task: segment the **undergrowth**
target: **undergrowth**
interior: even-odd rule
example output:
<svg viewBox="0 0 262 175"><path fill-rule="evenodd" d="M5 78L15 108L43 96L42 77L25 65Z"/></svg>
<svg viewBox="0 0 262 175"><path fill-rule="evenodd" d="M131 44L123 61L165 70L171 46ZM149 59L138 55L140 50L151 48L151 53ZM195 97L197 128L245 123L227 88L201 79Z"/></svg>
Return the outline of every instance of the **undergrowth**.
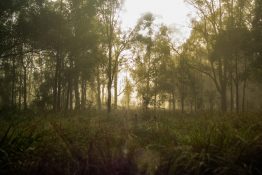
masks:
<svg viewBox="0 0 262 175"><path fill-rule="evenodd" d="M200 174L213 175L257 175L262 174L262 121L259 114L234 115L211 115L206 113L195 115L184 115L165 112L149 113L145 114L141 112L131 111L122 111L113 113L109 116L102 113L91 113L64 117L60 116L50 115L43 117L25 117L17 116L11 120L0 119L0 174L4 174L71 175L103 175L108 174L113 175L118 174L129 175L166 175L170 174L183 175L195 175Z"/></svg>

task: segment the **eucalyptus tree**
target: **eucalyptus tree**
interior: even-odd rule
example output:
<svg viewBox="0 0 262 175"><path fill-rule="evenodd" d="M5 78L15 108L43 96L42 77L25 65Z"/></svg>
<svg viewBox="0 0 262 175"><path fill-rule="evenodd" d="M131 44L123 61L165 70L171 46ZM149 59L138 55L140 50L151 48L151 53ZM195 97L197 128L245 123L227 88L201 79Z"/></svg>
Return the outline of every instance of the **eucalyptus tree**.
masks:
<svg viewBox="0 0 262 175"><path fill-rule="evenodd" d="M249 25L250 25L250 16L248 15L250 11L250 2L239 0L226 1L218 0L204 1L206 0L186 0L196 8L200 19L198 22L194 22L192 35L198 35L201 42L199 46L205 48L206 52L206 59L208 62L208 67L206 63L201 65L203 66L197 69L211 78L215 85L217 90L220 95L221 103L221 110L225 113L227 110L227 95L228 85L232 68L232 63L236 67L236 62L232 62L231 56L225 56L215 54L216 50L217 43L222 34L229 29L237 29L241 30ZM240 75L236 75L237 78Z"/></svg>
<svg viewBox="0 0 262 175"><path fill-rule="evenodd" d="M40 87L30 94L35 94L37 104L42 104L49 109L50 102L54 111L58 111L73 109L73 104L75 104L75 109L85 108L86 98L86 82L92 78L95 65L99 63L98 52L98 37L97 28L98 23L96 10L97 6L96 1L88 0L75 1L67 0L59 1L38 1L31 4L21 12L18 18L17 32L20 37L18 37L23 43L23 50L31 48L33 64L36 64L36 68L34 68L34 76L39 83L34 83ZM23 56L29 56L24 54ZM81 94L79 91L81 88Z"/></svg>
<svg viewBox="0 0 262 175"><path fill-rule="evenodd" d="M255 58L256 76L259 81L261 81L262 69L262 31L262 3L260 0L256 0L255 3L254 13L254 17L252 23L252 33L253 37L252 37L254 42L253 43L253 50Z"/></svg>
<svg viewBox="0 0 262 175"><path fill-rule="evenodd" d="M108 57L107 63L107 67L106 72L108 81L107 86L107 96L108 94L107 103L107 110L109 114L111 111L112 92L111 92L115 71L116 63L113 62L113 51L114 43L116 39L116 35L117 29L119 26L119 15L118 17L123 2L120 0L101 0L101 5L99 9L99 14L101 23L104 25L103 28L104 40L106 44L107 48L107 59Z"/></svg>
<svg viewBox="0 0 262 175"><path fill-rule="evenodd" d="M21 12L25 10L29 3L29 1L25 0L20 1L8 0L4 0L0 2L0 81L0 98L2 102L0 102L0 106L7 107L7 108L12 107L16 107L17 103L17 96L21 96L21 84L17 84L18 80L21 76L21 60L23 55L25 51L22 48L23 41L21 39L23 34L19 33L17 29L18 29L18 19L21 15ZM26 100L24 103L26 108Z"/></svg>
<svg viewBox="0 0 262 175"><path fill-rule="evenodd" d="M158 30L155 35L154 40L154 45L152 50L153 64L153 73L154 79L153 81L154 85L153 89L154 93L154 107L159 106L167 99L167 95L172 95L172 94L175 89L174 88L174 84L175 84L173 71L175 70L174 64L172 56L170 42L171 44L170 37L170 31L168 27L164 25L162 25L156 30ZM174 102L174 95L173 97L173 104ZM173 81L168 81L171 79Z"/></svg>
<svg viewBox="0 0 262 175"><path fill-rule="evenodd" d="M133 90L133 86L130 80L126 77L125 79L125 83L124 87L125 85L124 94L124 103L128 110L130 107L131 97Z"/></svg>
<svg viewBox="0 0 262 175"><path fill-rule="evenodd" d="M153 93L152 87L153 87L154 72L153 69L154 69L152 51L153 53L154 37L154 16L150 13L148 13L144 15L138 20L137 26L136 35L132 45L133 54L135 67L132 71L132 75L136 83L138 95L142 98L142 103L144 108L147 109L152 99Z"/></svg>
<svg viewBox="0 0 262 175"><path fill-rule="evenodd" d="M98 2L91 0L85 0L77 1L69 0L70 13L69 14L69 19L68 19L72 33L72 37L70 38L69 53L69 67L72 71L71 78L68 77L68 87L74 90L76 109L85 109L86 105L87 97L86 95L87 91L87 82L91 80L95 75L96 67L100 62L100 51L99 47L100 37L99 29L100 25L98 20L97 15ZM82 89L80 94L79 89ZM72 92L69 93L72 94Z"/></svg>

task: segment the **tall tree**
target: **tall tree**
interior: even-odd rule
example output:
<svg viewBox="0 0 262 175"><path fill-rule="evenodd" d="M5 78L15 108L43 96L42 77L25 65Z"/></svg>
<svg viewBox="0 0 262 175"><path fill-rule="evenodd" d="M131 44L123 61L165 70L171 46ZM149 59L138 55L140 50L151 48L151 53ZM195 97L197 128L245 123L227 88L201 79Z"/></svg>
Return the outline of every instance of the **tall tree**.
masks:
<svg viewBox="0 0 262 175"><path fill-rule="evenodd" d="M109 114L111 111L112 91L111 93L113 81L115 73L117 61L115 64L113 61L113 49L114 43L116 39L116 32L119 24L118 17L121 8L122 2L121 0L103 0L99 12L101 15L101 21L103 25L104 23L104 28L103 26L104 32L105 42L107 46L108 57L107 76L108 81L107 86L107 96L108 94L107 103L107 110Z"/></svg>

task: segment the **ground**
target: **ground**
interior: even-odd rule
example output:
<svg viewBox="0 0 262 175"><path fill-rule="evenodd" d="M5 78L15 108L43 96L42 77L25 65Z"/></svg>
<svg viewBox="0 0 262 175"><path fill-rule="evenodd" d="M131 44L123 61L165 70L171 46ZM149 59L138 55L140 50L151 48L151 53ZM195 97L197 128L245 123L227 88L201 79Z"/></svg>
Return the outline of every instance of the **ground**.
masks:
<svg viewBox="0 0 262 175"><path fill-rule="evenodd" d="M0 174L6 174L69 175L90 175L121 174L126 175L130 174L141 175L159 175L176 174L180 175L191 174L241 174L262 174L262 120L260 114L247 114L243 115L229 114L224 115L220 114L201 113L195 114L182 114L165 111L150 112L134 111L123 111L113 112L110 116L103 112L87 111L80 114L62 114L30 115L24 114L2 117L0 121Z"/></svg>

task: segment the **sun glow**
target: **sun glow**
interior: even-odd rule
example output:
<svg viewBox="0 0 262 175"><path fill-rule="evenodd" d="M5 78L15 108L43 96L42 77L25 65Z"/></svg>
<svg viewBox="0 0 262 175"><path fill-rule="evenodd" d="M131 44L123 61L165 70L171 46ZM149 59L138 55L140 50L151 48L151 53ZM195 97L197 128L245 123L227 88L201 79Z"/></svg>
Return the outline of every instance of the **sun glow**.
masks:
<svg viewBox="0 0 262 175"><path fill-rule="evenodd" d="M140 18L143 13L149 12L153 13L156 17L157 23L163 23L171 27L174 31L174 39L179 40L185 40L189 36L191 29L190 25L190 21L195 15L195 10L190 6L183 1L185 0L125 0L123 11L121 15L122 25L123 28L130 28L134 26L139 18Z"/></svg>

